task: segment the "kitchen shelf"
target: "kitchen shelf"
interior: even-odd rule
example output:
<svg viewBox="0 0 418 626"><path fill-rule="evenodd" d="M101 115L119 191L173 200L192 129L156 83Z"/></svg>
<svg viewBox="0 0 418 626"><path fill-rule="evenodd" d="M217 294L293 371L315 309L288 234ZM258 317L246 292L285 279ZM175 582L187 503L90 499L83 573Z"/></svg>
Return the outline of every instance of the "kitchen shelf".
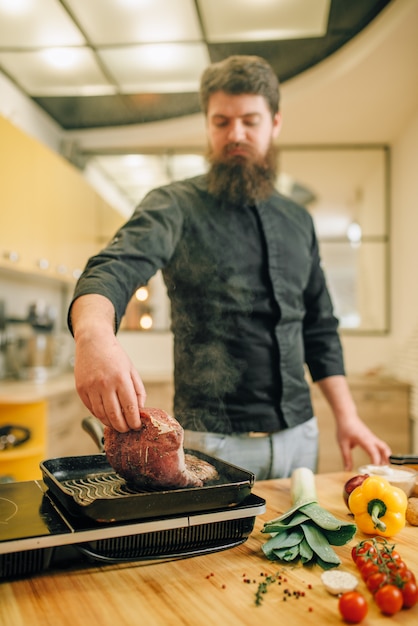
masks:
<svg viewBox="0 0 418 626"><path fill-rule="evenodd" d="M47 284L71 288L75 285L76 279L67 275L56 273L51 270L30 269L27 266L21 267L16 263L9 261L0 261L0 274L8 278L15 279L24 279Z"/></svg>

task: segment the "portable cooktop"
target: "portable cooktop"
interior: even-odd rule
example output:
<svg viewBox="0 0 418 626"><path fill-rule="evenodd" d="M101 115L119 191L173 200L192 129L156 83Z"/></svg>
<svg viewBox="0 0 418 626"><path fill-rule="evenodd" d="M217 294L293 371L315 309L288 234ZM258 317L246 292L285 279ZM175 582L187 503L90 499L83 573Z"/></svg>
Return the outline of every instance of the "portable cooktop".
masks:
<svg viewBox="0 0 418 626"><path fill-rule="evenodd" d="M190 557L231 548L245 542L253 530L256 516L265 512L265 500L251 493L236 505L200 511L109 523L98 522L88 517L74 515L63 506L43 481L36 481L8 483L0 485L0 580L30 575L51 569L71 566L79 567L94 563L106 564L137 561L166 560Z"/></svg>

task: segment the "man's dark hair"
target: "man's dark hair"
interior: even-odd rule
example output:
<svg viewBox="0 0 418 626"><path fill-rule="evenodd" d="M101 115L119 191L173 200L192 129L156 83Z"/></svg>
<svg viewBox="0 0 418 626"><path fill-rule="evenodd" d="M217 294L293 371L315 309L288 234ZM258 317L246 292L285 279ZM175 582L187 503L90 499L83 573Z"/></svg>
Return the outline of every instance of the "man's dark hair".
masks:
<svg viewBox="0 0 418 626"><path fill-rule="evenodd" d="M265 98L273 116L278 112L280 95L279 80L269 63L262 57L246 55L234 55L216 63L211 64L202 74L200 90L200 99L203 112L207 115L209 98L214 93L220 91L233 95L250 94L260 95Z"/></svg>

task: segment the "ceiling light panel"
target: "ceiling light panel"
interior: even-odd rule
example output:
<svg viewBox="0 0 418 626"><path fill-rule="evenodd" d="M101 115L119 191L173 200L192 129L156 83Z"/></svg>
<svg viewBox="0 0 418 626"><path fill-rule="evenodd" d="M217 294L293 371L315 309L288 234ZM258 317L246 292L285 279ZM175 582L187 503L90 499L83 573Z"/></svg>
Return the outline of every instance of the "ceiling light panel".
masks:
<svg viewBox="0 0 418 626"><path fill-rule="evenodd" d="M124 185L129 183L138 185L147 186L154 185L156 181L163 181L163 184L169 182L167 171L167 160L165 155L124 154L126 155L109 155L95 156L93 159L108 176L115 177Z"/></svg>
<svg viewBox="0 0 418 626"><path fill-rule="evenodd" d="M168 172L167 155L161 155L127 154L118 156L114 155L104 156L95 156L90 161L101 170L107 178L120 188L132 203L133 209L145 195L154 188L172 182Z"/></svg>
<svg viewBox="0 0 418 626"><path fill-rule="evenodd" d="M169 171L172 180L180 180L185 178L199 175L204 173L208 170L208 165L207 161L203 155L193 154L173 154L168 156L169 160Z"/></svg>
<svg viewBox="0 0 418 626"><path fill-rule="evenodd" d="M193 0L65 0L71 10L86 34L94 45L113 45L143 43L194 41L203 40L195 7Z"/></svg>
<svg viewBox="0 0 418 626"><path fill-rule="evenodd" d="M84 48L61 48L44 50L16 52L0 52L0 67L7 73L31 96L42 96L107 95L115 92L115 87L109 83L99 67L91 50Z"/></svg>
<svg viewBox="0 0 418 626"><path fill-rule="evenodd" d="M319 37L326 34L331 0L222 0L222 18L220 19L218 3L211 0L197 0L205 28L205 33L208 41L212 43L221 42L264 41L268 40Z"/></svg>
<svg viewBox="0 0 418 626"><path fill-rule="evenodd" d="M82 34L58 0L0 0L0 49L32 48L54 46L64 46L83 45L85 40Z"/></svg>
<svg viewBox="0 0 418 626"><path fill-rule="evenodd" d="M198 91L201 74L210 61L206 45L198 43L184 44L147 44L117 48L99 49L98 54L113 76L117 79L120 89L124 93L160 93L193 92Z"/></svg>

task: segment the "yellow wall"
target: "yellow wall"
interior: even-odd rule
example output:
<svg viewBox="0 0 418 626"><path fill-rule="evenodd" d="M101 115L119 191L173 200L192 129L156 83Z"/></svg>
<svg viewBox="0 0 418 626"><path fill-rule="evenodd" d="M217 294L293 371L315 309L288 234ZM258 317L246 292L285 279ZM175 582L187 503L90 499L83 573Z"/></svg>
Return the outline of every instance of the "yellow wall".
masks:
<svg viewBox="0 0 418 626"><path fill-rule="evenodd" d="M36 140L28 136L5 119L0 116L0 245L1 265L8 264L7 254L15 251L20 259L12 264L16 269L32 272L39 270L39 259L49 260L49 269L43 271L47 274L71 278L73 271L83 268L89 256L95 252L123 221L122 216L112 207L89 185L80 172L63 158Z"/></svg>

